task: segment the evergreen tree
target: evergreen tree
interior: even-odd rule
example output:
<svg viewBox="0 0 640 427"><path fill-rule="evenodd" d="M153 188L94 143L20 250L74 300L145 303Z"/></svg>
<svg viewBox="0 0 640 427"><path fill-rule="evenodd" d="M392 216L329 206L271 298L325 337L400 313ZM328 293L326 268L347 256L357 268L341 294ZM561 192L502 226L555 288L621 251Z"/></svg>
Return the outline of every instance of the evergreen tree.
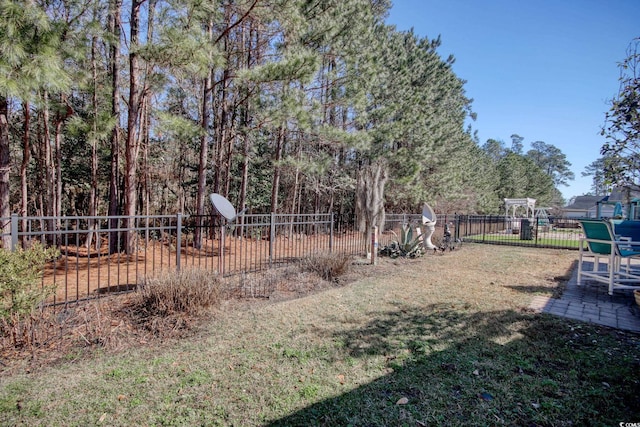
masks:
<svg viewBox="0 0 640 427"><path fill-rule="evenodd" d="M540 141L536 141L531 144L532 149L527 152L526 157L531 160L548 175L551 177L556 186L561 185L567 186L569 181L574 179L574 174L570 169L571 163L566 159L566 155L558 148L553 145Z"/></svg>
<svg viewBox="0 0 640 427"><path fill-rule="evenodd" d="M0 7L0 76L0 218L8 218L11 213L11 202L10 173L11 169L9 128L11 115L9 107L12 100L43 102L40 93L53 92L67 89L70 85L69 77L63 68L58 49L60 45L60 34L42 9L32 2L22 2L11 0L0 0ZM3 246L8 248L8 222L2 222Z"/></svg>
<svg viewBox="0 0 640 427"><path fill-rule="evenodd" d="M494 210L498 196L494 180L498 161L509 152L499 144L493 156L480 148L464 121L473 115L462 81L452 70L453 59L439 56L440 39L431 40L384 25L383 20L390 6L389 0L223 0L178 2L101 0L69 2L55 0L7 12L7 26L0 29L0 68L0 116L0 162L3 166L0 195L17 194L9 185L9 171L17 170L7 153L24 152L20 169L23 209L42 213L119 214L184 212L205 215L208 192L221 192L241 208L251 206L255 211L330 212L358 215L363 230L381 222L386 208L416 211L425 200L444 210L483 212ZM1 0L2 11L17 7L17 2ZM10 202L2 202L3 216L10 215ZM122 249L113 235L111 252Z"/></svg>
<svg viewBox="0 0 640 427"><path fill-rule="evenodd" d="M386 38L381 45L383 53L378 60L381 65L377 79L372 81L372 102L365 115L372 142L370 150L366 152L368 159L383 159L388 165L389 182L395 198L387 203L391 206L417 207L427 200L434 202L444 197L449 198L462 197L464 186L462 170L457 167L459 158L464 158L474 146L471 136L464 129L464 120L469 113L469 100L464 96L463 83L452 71L453 58L441 59L436 50L440 43L439 39L431 40L417 38L412 32L400 33L389 27L383 34ZM376 187L368 184L369 188Z"/></svg>
<svg viewBox="0 0 640 427"><path fill-rule="evenodd" d="M517 134L512 134L511 137L512 143L511 147L511 151L517 154L522 155L523 153L523 142L524 138L521 136Z"/></svg>
<svg viewBox="0 0 640 427"><path fill-rule="evenodd" d="M537 205L546 206L550 205L555 198L556 191L552 178L529 158L510 152L498 162L496 167L499 175L499 183L497 187L498 195L501 200L505 198L533 198L537 200Z"/></svg>
<svg viewBox="0 0 640 427"><path fill-rule="evenodd" d="M488 139L482 147L484 152L489 156L489 158L496 162L500 161L508 152L503 141L499 140L492 139Z"/></svg>
<svg viewBox="0 0 640 427"><path fill-rule="evenodd" d="M584 177L591 176L592 178L592 184L591 189L594 195L607 195L612 190L612 186L607 183L605 172L607 169L607 164L609 161L609 157L602 157L587 165L581 175Z"/></svg>

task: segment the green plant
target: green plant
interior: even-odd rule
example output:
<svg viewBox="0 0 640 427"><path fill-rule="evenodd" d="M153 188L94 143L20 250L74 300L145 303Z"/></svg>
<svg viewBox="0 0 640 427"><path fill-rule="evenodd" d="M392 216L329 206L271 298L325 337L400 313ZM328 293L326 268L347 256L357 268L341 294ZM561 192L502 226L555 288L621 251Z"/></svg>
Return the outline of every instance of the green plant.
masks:
<svg viewBox="0 0 640 427"><path fill-rule="evenodd" d="M23 316L31 314L36 308L54 292L55 286L45 286L41 284L41 275L46 262L58 256L59 252L56 248L45 248L37 242L27 249L20 248L15 251L0 250L0 319L18 321Z"/></svg>
<svg viewBox="0 0 640 427"><path fill-rule="evenodd" d="M394 258L402 257L415 258L424 255L424 249L422 245L422 239L420 235L415 236L412 227L408 224L404 224L401 230L399 239L391 242L390 244L380 249L379 255ZM396 233L393 234L398 237Z"/></svg>

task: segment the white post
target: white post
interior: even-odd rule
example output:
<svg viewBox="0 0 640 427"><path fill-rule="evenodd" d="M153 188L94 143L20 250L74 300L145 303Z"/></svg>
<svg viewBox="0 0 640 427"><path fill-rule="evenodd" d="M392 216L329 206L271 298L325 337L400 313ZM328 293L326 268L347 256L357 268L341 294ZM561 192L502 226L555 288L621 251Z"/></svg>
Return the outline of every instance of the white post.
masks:
<svg viewBox="0 0 640 427"><path fill-rule="evenodd" d="M371 265L376 265L377 263L378 238L378 228L379 227L375 226L372 228L371 241Z"/></svg>

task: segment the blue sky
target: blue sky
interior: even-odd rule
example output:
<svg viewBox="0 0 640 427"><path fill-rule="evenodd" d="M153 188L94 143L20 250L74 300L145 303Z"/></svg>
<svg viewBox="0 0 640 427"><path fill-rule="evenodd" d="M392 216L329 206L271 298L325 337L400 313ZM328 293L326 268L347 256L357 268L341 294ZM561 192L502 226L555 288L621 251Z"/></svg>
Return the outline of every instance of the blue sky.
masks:
<svg viewBox="0 0 640 427"><path fill-rule="evenodd" d="M473 109L479 117L471 124L478 133L481 144L490 138L504 141L509 148L514 133L524 137L524 149L528 151L530 142L543 141L558 147L566 155L576 179L560 189L566 199L590 191L591 178L580 176L586 166L600 157L600 149L606 140L600 134L608 104L618 91L619 64L624 58L627 47L634 37L640 37L640 0L394 0L387 22L401 30L413 29L420 36L433 39L440 35L443 42L438 51L444 58L453 53L456 59L454 70L458 76L466 81L467 96L474 99Z"/></svg>

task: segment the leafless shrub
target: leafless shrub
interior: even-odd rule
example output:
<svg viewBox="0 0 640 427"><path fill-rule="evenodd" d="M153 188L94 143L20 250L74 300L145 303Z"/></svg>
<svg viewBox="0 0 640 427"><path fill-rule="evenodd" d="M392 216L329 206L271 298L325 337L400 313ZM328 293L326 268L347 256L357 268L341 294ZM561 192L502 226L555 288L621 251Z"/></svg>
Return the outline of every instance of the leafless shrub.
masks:
<svg viewBox="0 0 640 427"><path fill-rule="evenodd" d="M334 253L322 252L303 258L300 262L300 267L302 271L315 273L323 279L332 282L342 275L346 274L353 261L351 256L343 253Z"/></svg>
<svg viewBox="0 0 640 427"><path fill-rule="evenodd" d="M31 312L29 315L19 315L15 313L0 319L0 348L5 349L12 348L32 351L50 338L50 333L52 321L52 316L48 315L40 310Z"/></svg>
<svg viewBox="0 0 640 427"><path fill-rule="evenodd" d="M43 310L34 311L28 316L15 317L11 319L1 319L0 324L0 354L13 362L20 361L35 365L52 361L63 355L72 354L79 350L90 347L101 347L113 350L119 348L132 334L129 326L124 318L112 310L113 299L109 304L101 300L87 301L81 304L62 307L48 307ZM7 366L0 361L0 366Z"/></svg>
<svg viewBox="0 0 640 427"><path fill-rule="evenodd" d="M227 297L227 286L219 275L210 271L199 269L184 269L180 271L166 271L157 275L143 278L132 302L140 310L150 316L167 316L182 314L198 316L204 310L217 305Z"/></svg>

